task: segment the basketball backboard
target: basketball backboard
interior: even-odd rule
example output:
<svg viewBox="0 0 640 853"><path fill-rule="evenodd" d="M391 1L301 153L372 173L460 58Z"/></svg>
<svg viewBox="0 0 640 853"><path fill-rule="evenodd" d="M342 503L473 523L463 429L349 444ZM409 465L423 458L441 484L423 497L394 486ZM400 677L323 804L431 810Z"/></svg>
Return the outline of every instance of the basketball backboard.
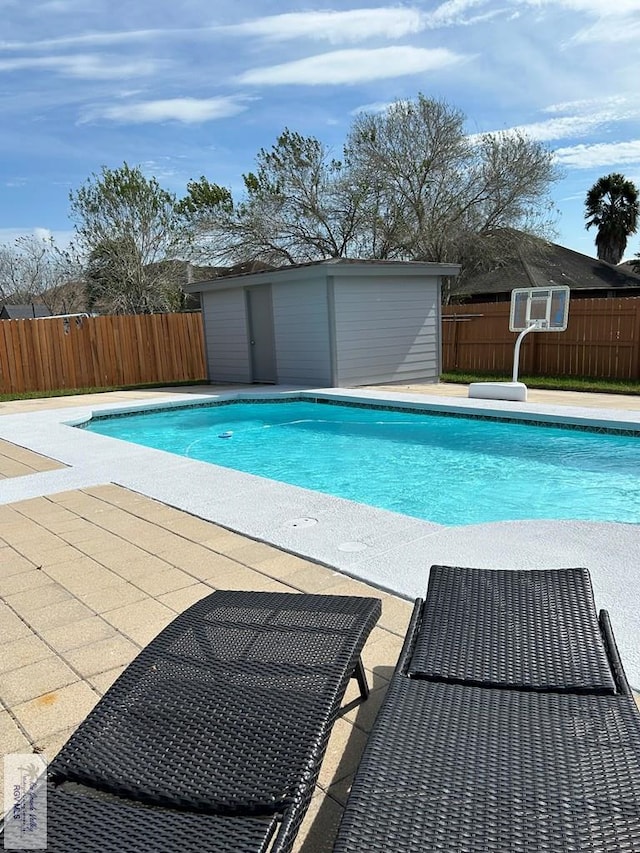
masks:
<svg viewBox="0 0 640 853"><path fill-rule="evenodd" d="M517 288L511 291L511 303L509 329L513 332L521 332L530 328L540 331L553 331L560 332L567 329L570 289L565 285L553 285L548 287Z"/></svg>

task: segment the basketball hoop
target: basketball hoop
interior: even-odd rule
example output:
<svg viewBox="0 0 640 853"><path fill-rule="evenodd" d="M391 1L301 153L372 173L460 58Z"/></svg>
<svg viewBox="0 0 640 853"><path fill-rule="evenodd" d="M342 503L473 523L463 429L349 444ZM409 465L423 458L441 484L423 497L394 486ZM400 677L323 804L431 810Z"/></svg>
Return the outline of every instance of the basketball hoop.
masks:
<svg viewBox="0 0 640 853"><path fill-rule="evenodd" d="M565 331L567 326L570 289L565 285L554 285L546 288L517 288L511 291L511 299L509 329L513 332L521 332L535 327L538 331Z"/></svg>
<svg viewBox="0 0 640 853"><path fill-rule="evenodd" d="M469 387L469 397L526 401L527 397L527 387L518 381L520 347L525 336L532 332L561 332L567 329L570 288L565 285L553 285L545 288L517 288L511 291L509 330L520 333L515 343L512 382L508 383L489 382L485 383L471 383Z"/></svg>

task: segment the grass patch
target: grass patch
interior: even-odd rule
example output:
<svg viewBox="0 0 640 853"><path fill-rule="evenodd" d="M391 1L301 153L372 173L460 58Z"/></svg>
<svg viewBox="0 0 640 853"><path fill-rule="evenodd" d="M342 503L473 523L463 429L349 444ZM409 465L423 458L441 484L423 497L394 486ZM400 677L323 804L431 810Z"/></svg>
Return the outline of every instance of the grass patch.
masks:
<svg viewBox="0 0 640 853"><path fill-rule="evenodd" d="M635 395L640 395L640 382L586 377L546 377L522 375L518 379L530 388L567 391ZM459 371L453 371L441 374L440 381L453 383L468 384L472 382L495 381L512 381L512 374L490 373L470 373Z"/></svg>
<svg viewBox="0 0 640 853"><path fill-rule="evenodd" d="M542 377L525 375L518 378L530 388L569 391L634 395L640 395L640 382L583 377ZM147 390L157 388L177 388L184 386L211 385L206 379L193 381L152 383L133 385L122 385L98 387L61 389L46 391L37 391L17 393L0 394L0 402L82 395L128 390ZM497 373L471 373L460 371L452 371L441 374L440 382L463 384L486 381L511 381L511 374Z"/></svg>
<svg viewBox="0 0 640 853"><path fill-rule="evenodd" d="M153 383L134 385L122 385L99 387L60 389L47 391L37 391L16 393L0 394L0 402L5 402L34 399L51 398L78 395L83 395L113 391L134 390L144 390L158 388L175 388L183 386L208 385L208 380Z"/></svg>

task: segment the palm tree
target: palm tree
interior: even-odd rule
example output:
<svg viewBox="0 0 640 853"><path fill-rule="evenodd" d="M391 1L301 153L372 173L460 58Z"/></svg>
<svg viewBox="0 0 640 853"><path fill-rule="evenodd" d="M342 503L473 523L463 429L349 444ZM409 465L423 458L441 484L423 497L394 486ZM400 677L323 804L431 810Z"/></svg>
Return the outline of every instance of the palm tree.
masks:
<svg viewBox="0 0 640 853"><path fill-rule="evenodd" d="M613 173L599 179L587 193L585 207L586 228L597 226L596 245L598 258L616 266L622 258L630 235L637 231L640 206L638 199L638 190L634 184L619 173Z"/></svg>

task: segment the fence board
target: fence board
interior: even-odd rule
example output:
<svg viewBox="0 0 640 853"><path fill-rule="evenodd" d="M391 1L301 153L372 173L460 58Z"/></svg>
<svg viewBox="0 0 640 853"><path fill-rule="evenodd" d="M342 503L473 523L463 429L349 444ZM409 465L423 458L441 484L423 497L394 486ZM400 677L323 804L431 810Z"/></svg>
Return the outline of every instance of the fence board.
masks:
<svg viewBox="0 0 640 853"><path fill-rule="evenodd" d="M28 383L28 377L27 372L29 364L32 362L33 358L26 360L19 358L18 354L24 351L29 352L29 348L26 343L24 331L24 324L18 324L13 330L13 346L16 354L15 363L16 382L17 381L23 384Z"/></svg>
<svg viewBox="0 0 640 853"><path fill-rule="evenodd" d="M105 384L119 384L118 376L120 355L119 352L119 331L123 324L127 322L128 318L123 316L121 323L112 325L107 317L102 317L100 324L101 339L103 349L100 355L101 372L104 377Z"/></svg>
<svg viewBox="0 0 640 853"><path fill-rule="evenodd" d="M0 393L12 393L135 384L199 381L207 378L201 315L187 313L172 315L109 316L92 318L63 318L11 320L0 321Z"/></svg>
<svg viewBox="0 0 640 853"><path fill-rule="evenodd" d="M15 350L13 346L13 329L3 321L0 325L2 332L2 339L1 343L2 349L5 355L1 362L0 367L3 384L10 386L16 382L16 370L15 366L16 356Z"/></svg>

